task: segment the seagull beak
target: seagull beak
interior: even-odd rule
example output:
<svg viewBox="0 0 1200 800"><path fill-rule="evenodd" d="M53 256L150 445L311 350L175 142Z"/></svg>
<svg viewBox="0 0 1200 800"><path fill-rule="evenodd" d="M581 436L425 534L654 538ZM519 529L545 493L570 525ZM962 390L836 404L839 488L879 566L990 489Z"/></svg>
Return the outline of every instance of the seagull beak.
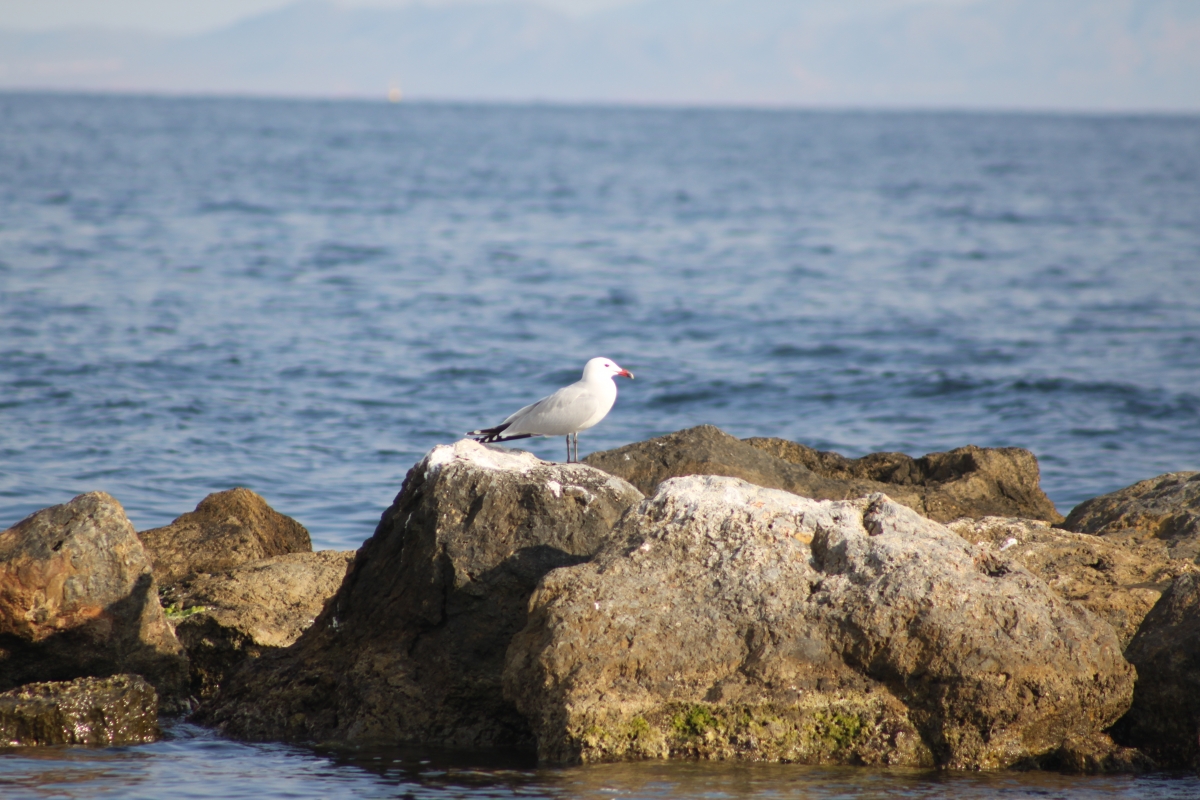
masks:
<svg viewBox="0 0 1200 800"><path fill-rule="evenodd" d="M634 379L634 375L629 370L623 369L615 374L618 376L622 376L626 377L630 379Z"/></svg>

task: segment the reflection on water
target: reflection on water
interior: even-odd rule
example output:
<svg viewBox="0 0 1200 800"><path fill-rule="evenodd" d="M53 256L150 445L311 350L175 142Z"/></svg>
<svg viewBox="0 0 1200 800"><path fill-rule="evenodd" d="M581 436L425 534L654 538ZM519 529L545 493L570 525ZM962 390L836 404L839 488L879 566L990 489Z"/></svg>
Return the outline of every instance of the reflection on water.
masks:
<svg viewBox="0 0 1200 800"><path fill-rule="evenodd" d="M233 742L187 723L167 723L168 740L136 747L11 749L0 754L0 798L70 799L246 798L256 800L323 798L555 798L586 800L712 798L780 798L814 800L908 798L1060 798L1064 800L1194 800L1200 796L1200 777L1193 775L1111 776L1070 776L1038 772L954 773L918 770L817 767L793 765L691 762L608 764L555 769L537 768L526 754L497 752L460 752L406 748L365 748L350 750Z"/></svg>

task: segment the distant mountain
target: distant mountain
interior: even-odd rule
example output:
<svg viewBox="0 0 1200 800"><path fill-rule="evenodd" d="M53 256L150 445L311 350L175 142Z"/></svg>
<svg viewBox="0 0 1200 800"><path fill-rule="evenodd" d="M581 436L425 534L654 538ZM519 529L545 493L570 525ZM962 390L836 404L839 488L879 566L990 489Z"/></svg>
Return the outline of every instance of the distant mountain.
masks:
<svg viewBox="0 0 1200 800"><path fill-rule="evenodd" d="M1200 3L1193 0L779 0L649 0L583 17L568 16L529 2L469 2L377 8L305 0L207 34L172 38L97 30L67 30L36 33L0 32L0 87L287 95L383 97L393 84L412 98L664 103L802 105L854 107L965 107L1200 111Z"/></svg>

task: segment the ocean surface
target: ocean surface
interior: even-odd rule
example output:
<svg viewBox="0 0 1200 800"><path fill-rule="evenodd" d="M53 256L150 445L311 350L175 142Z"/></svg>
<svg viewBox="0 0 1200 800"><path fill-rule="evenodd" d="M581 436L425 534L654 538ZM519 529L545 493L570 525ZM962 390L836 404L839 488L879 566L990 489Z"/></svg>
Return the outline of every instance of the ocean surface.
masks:
<svg viewBox="0 0 1200 800"><path fill-rule="evenodd" d="M608 419L580 437L583 454L710 422L739 437L778 436L854 456L887 449L917 455L966 445L1027 447L1040 458L1043 486L1063 514L1080 501L1165 472L1200 469L1200 117L652 109L0 94L0 529L84 491L105 490L121 501L138 530L166 524L211 492L245 485L309 528L316 548L353 549L365 540L420 455L576 379L588 357L606 355L634 372ZM1044 774L954 775L734 765L641 765L549 771L483 756L339 753L229 742L181 724L169 740L149 747L7 753L0 757L0 795L39 797L945 797L1200 797L1196 777L1070 778ZM561 438L523 443L543 458L564 458Z"/></svg>

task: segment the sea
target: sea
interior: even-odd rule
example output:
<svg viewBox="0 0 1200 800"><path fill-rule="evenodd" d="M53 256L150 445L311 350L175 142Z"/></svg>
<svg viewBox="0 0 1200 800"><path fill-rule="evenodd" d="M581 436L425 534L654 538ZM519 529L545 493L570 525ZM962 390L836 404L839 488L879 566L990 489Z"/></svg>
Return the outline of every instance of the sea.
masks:
<svg viewBox="0 0 1200 800"><path fill-rule="evenodd" d="M588 358L606 355L634 373L607 419L579 437L582 455L709 422L738 437L775 436L855 457L882 450L920 455L966 445L1027 447L1039 458L1043 488L1064 515L1081 501L1166 472L1200 469L1200 116L624 107L3 93L0 97L0 529L85 491L104 490L120 500L138 531L166 524L212 492L245 485L306 526L317 549L357 549L423 454L577 379ZM0 752L0 797L43 798L575 797L664 798L1200 797L1196 774L1074 778L1046 773L966 774L742 764L661 763L541 769L524 754L332 749L235 743L185 722L167 721L164 741L139 747L16 749ZM542 458L564 460L565 442L557 438L519 443Z"/></svg>

